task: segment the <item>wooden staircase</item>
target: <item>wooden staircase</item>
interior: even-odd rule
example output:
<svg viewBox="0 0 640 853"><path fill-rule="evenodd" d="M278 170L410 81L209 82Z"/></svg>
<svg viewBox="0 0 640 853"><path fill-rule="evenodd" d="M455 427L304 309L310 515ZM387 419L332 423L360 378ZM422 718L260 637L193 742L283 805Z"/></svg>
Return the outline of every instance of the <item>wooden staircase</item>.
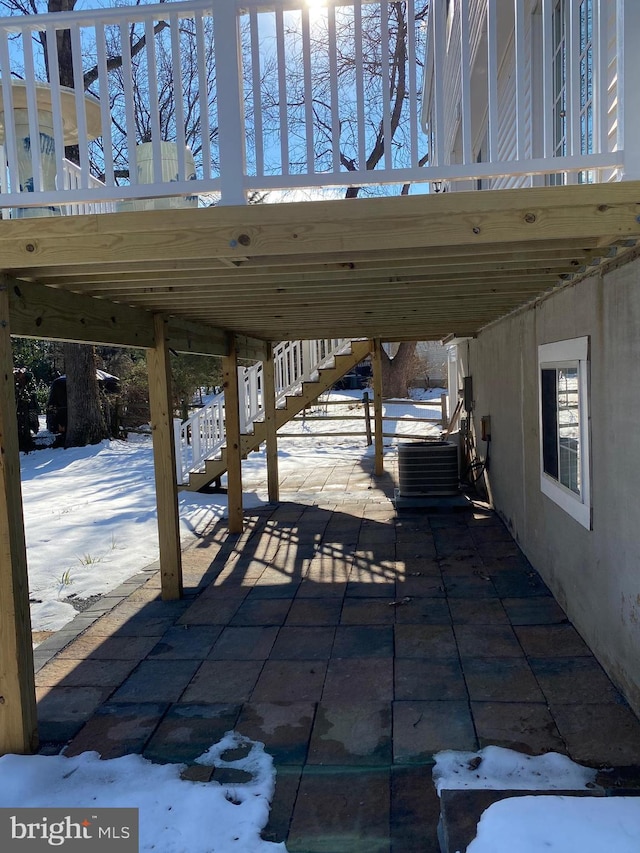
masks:
<svg viewBox="0 0 640 853"><path fill-rule="evenodd" d="M351 352L334 356L334 364L317 370L318 380L303 382L301 393L293 395L288 395L285 399L285 405L276 409L276 425L279 429L330 388L342 377L369 355L371 346L368 340L351 342ZM227 453L224 446L219 457L205 460L204 471L192 472L189 476L189 483L182 488L192 491L203 490L227 471ZM252 432L243 434L241 442L241 454L245 456L258 449L266 439L266 429L264 421L255 421Z"/></svg>

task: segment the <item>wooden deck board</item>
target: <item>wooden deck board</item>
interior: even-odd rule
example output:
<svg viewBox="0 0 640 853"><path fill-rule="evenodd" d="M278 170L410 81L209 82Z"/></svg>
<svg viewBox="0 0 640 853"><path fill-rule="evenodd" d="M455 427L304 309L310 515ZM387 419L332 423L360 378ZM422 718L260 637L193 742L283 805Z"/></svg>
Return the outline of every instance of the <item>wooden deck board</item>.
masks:
<svg viewBox="0 0 640 853"><path fill-rule="evenodd" d="M268 340L327 337L361 337L391 339L439 338L463 328L467 335L620 253L630 250L640 238L640 183L624 183L381 198L62 217L0 222L1 269L18 279L42 283L55 294L63 290L143 309L179 317L197 324ZM75 298L60 294L52 299L66 300L65 307Z"/></svg>

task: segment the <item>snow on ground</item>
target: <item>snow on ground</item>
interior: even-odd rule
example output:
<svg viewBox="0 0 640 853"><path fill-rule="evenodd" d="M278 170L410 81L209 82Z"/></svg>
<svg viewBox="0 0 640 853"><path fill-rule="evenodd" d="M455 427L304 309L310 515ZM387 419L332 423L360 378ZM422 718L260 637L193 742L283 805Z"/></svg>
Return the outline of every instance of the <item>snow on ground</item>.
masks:
<svg viewBox="0 0 640 853"><path fill-rule="evenodd" d="M150 436L139 436L124 442L109 441L90 448L43 450L21 456L22 479L33 630L59 630L77 611L65 600L72 595L79 599L106 593L158 558L153 461ZM75 756L5 756L0 759L0 807L138 807L140 811L141 850L179 851L229 853L265 853L286 848L260 840L259 832L266 822L275 779L271 760L258 743L246 758L225 763L220 756L243 740L232 732L199 759L202 764L246 769L254 776L250 784L196 783L180 779L181 765L153 765L136 754L99 762L96 752ZM500 801L486 811L468 853L602 853L635 853L640 847L640 798L567 798L559 796L524 797ZM439 753L433 776L438 788L489 787L504 789L577 789L591 786L596 773L554 753L534 758L489 746L478 753ZM374 452L365 445L362 424L350 424L354 437L312 438L315 432L345 432L345 421L327 420L290 423L285 429L308 437L279 439L280 474L356 460ZM225 495L200 495L182 491L179 496L181 530L185 546L227 513ZM385 432L438 437L438 426L408 422L412 416L439 417L439 389L433 392L434 407L419 407L408 401L385 407ZM266 501L264 453L254 453L242 465L248 489L244 497L248 509ZM331 394L331 399L361 399L361 392L349 391Z"/></svg>
<svg viewBox="0 0 640 853"><path fill-rule="evenodd" d="M572 797L556 796L528 796L506 799L493 804L483 813L476 837L467 848L467 853L547 853L636 853L640 848L640 797Z"/></svg>
<svg viewBox="0 0 640 853"><path fill-rule="evenodd" d="M242 784L222 785L215 781L204 783L188 781L179 777L184 765L154 764L138 755L130 755L102 761L94 751L73 757L6 755L0 758L0 808L87 808L87 821L92 822L91 810L97 808L122 807L139 809L140 851L160 851L166 853L265 853L287 850L284 845L261 840L259 831L266 825L275 785L275 772L271 758L262 746L236 733L227 733L224 738L202 755L196 762L207 766L228 767L251 773L251 781ZM224 760L225 751L238 749L250 751L245 757L229 761ZM90 825L87 830L92 838L96 837Z"/></svg>
<svg viewBox="0 0 640 853"><path fill-rule="evenodd" d="M482 814L476 837L467 849L467 853L602 853L636 853L640 848L640 797L576 797L557 795L537 795L508 798L494 803ZM489 746L477 752L442 751L436 755L433 776L437 791L456 789L533 790L589 790L595 787L596 770L580 765L557 753L529 756L504 748Z"/></svg>
<svg viewBox="0 0 640 853"><path fill-rule="evenodd" d="M69 601L104 594L158 559L158 544L152 447L150 435L132 435L128 441L110 441L84 448L40 450L21 456L22 484L31 604L32 627L33 631L55 631L63 627L78 612ZM285 430L305 437L279 439L281 475L298 470L303 465L321 466L359 458L373 451L365 443L364 423L327 419L291 422ZM227 512L226 495L204 495L181 490L178 497L183 545L187 546ZM410 417L439 417L439 388L429 393L435 400L434 406L418 407L410 401L384 407L395 419L385 423L385 431L405 434L438 435L437 426L405 421ZM257 490L244 492L244 506L250 509L267 501L265 452L251 454L242 467L247 484L254 483ZM354 437L312 438L314 433L354 430ZM330 399L361 400L362 391L333 392ZM320 406L317 411L331 413L337 410Z"/></svg>
<svg viewBox="0 0 640 853"><path fill-rule="evenodd" d="M530 756L505 748L490 746L477 752L443 751L436 754L433 776L437 791L458 789L537 790L576 790L593 788L597 772L591 768L578 765L566 756L553 752L538 756Z"/></svg>

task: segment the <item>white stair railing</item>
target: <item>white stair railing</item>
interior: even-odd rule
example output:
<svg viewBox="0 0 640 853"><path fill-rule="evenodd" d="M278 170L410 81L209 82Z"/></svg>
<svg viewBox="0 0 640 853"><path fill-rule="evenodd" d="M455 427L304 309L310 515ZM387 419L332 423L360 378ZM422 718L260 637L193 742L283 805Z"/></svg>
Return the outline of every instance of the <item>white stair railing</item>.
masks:
<svg viewBox="0 0 640 853"><path fill-rule="evenodd" d="M224 392L214 396L208 404L195 412L183 422L178 419L174 420L177 474L179 484L188 483L189 474L202 469L206 460L218 456L226 441L224 410ZM312 380L319 369L328 365L337 354L348 352L351 339L323 339L311 341L288 341L278 344L274 349L274 368L277 406L283 406L286 397L300 392L303 382ZM263 395L263 364L259 362L251 366L238 368L240 419L240 427L242 434L251 432L256 421L261 420L264 414Z"/></svg>

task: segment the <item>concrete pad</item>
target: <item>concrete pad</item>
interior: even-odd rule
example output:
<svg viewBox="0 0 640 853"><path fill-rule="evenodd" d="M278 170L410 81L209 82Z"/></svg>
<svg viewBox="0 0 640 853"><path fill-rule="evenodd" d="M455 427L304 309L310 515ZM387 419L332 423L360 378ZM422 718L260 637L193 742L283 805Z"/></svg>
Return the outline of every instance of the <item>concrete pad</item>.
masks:
<svg viewBox="0 0 640 853"><path fill-rule="evenodd" d="M393 740L394 762L398 764L410 764L432 762L435 753L444 749L475 750L477 747L473 721L468 703L464 701L395 701L393 705Z"/></svg>
<svg viewBox="0 0 640 853"><path fill-rule="evenodd" d="M292 605L289 598L279 599L263 599L245 600L236 611L229 624L233 626L280 626L284 621Z"/></svg>
<svg viewBox="0 0 640 853"><path fill-rule="evenodd" d="M557 658L530 658L529 662L536 678L548 702L560 704L603 704L607 703L624 704L624 700L595 659L591 657L575 657Z"/></svg>
<svg viewBox="0 0 640 853"><path fill-rule="evenodd" d="M551 710L561 735L565 739L570 757L581 763L596 765L606 764L623 766L640 765L640 721L626 705L598 704L564 704L550 703Z"/></svg>
<svg viewBox="0 0 640 853"><path fill-rule="evenodd" d="M501 746L531 755L552 751L567 754L567 749L564 741L558 730L554 718L545 703L487 702L472 701L471 706L480 748L491 745Z"/></svg>
<svg viewBox="0 0 640 853"><path fill-rule="evenodd" d="M264 665L264 661L258 660L235 661L231 663L225 660L219 661L208 660L202 663L180 697L180 702L189 704L198 703L241 703L247 701L251 694Z"/></svg>
<svg viewBox="0 0 640 853"><path fill-rule="evenodd" d="M190 763L201 755L213 744L220 740L226 732L234 728L240 711L240 706L226 703L214 704L191 704L186 703L172 705L153 733L143 751L145 757L155 762Z"/></svg>
<svg viewBox="0 0 640 853"><path fill-rule="evenodd" d="M266 750L278 766L287 765L301 766L306 762L312 726L315 717L316 705L312 702L252 702L244 705L236 725L236 730L246 736L265 744Z"/></svg>
<svg viewBox="0 0 640 853"><path fill-rule="evenodd" d="M206 657L222 630L222 626L192 625L175 626L167 630L157 644L149 651L149 658L155 660L202 660Z"/></svg>
<svg viewBox="0 0 640 853"><path fill-rule="evenodd" d="M97 635L89 636L85 633L68 645L58 653L57 657L77 659L131 660L138 662L142 660L157 643L157 637L108 637Z"/></svg>
<svg viewBox="0 0 640 853"><path fill-rule="evenodd" d="M509 625L509 619L500 601L492 598L488 598L480 600L476 597L465 598L461 597L450 597L449 604L453 624L492 625Z"/></svg>
<svg viewBox="0 0 640 853"><path fill-rule="evenodd" d="M93 686L100 687L116 687L126 678L137 664L136 660L74 660L70 658L55 657L40 670L35 677L35 684L39 687L54 686L69 687Z"/></svg>
<svg viewBox="0 0 640 853"><path fill-rule="evenodd" d="M521 626L516 626L514 630L527 656L534 658L553 657L570 657L591 656L592 654L589 648L572 625Z"/></svg>
<svg viewBox="0 0 640 853"><path fill-rule="evenodd" d="M467 700L467 693L465 682L458 658L449 660L441 659L400 658L395 661L395 700Z"/></svg>
<svg viewBox="0 0 640 853"><path fill-rule="evenodd" d="M354 626L337 626L332 653L332 658L393 658L394 650L393 627L382 627L374 623Z"/></svg>
<svg viewBox="0 0 640 853"><path fill-rule="evenodd" d="M342 625L366 626L381 625L393 625L395 621L394 603L396 597L382 598L376 597L372 598L344 598L340 621Z"/></svg>
<svg viewBox="0 0 640 853"><path fill-rule="evenodd" d="M322 702L318 706L310 743L308 760L308 764L375 766L385 765L391 763L391 704L372 701L350 701Z"/></svg>
<svg viewBox="0 0 640 853"><path fill-rule="evenodd" d="M550 596L552 595L550 590L535 571L517 573L491 573L493 583L498 593L501 598L514 598L525 597Z"/></svg>
<svg viewBox="0 0 640 853"><path fill-rule="evenodd" d="M443 598L429 598L411 597L407 603L403 601L404 596L400 596L396 599L403 603L395 608L396 624L444 625L451 625L450 609L447 601Z"/></svg>
<svg viewBox="0 0 640 853"><path fill-rule="evenodd" d="M327 666L327 662L320 660L296 660L292 661L282 660L268 660L265 665L252 693L252 701L257 702L316 702L320 700Z"/></svg>
<svg viewBox="0 0 640 853"><path fill-rule="evenodd" d="M86 751L97 751L104 760L132 753L140 754L168 708L165 703L125 703L109 702L99 707L94 715L71 741L65 749L65 756L78 755Z"/></svg>
<svg viewBox="0 0 640 853"><path fill-rule="evenodd" d="M532 625L544 625L568 623L567 616L558 603L551 597L530 597L526 598L502 598L502 604L513 626Z"/></svg>
<svg viewBox="0 0 640 853"><path fill-rule="evenodd" d="M316 600L308 598L296 598L292 604L286 619L286 625L315 626L335 626L339 621L343 600L336 598L325 600Z"/></svg>
<svg viewBox="0 0 640 853"><path fill-rule="evenodd" d="M181 625L226 625L233 617L241 605L248 591L243 589L240 596L227 596L218 598L204 593L181 615L176 624Z"/></svg>
<svg viewBox="0 0 640 853"><path fill-rule="evenodd" d="M389 853L390 778L388 769L370 769L345 772L343 768L326 768L306 767L302 774L287 843L288 853L337 853L342 850L351 853Z"/></svg>
<svg viewBox="0 0 640 853"><path fill-rule="evenodd" d="M237 627L229 626L224 629L215 643L208 656L208 660L264 660L268 658L279 631L278 626L253 626Z"/></svg>
<svg viewBox="0 0 640 853"><path fill-rule="evenodd" d="M270 806L268 822L261 832L261 839L275 843L280 843L286 840L299 787L302 770L302 766L290 766L286 765L276 765L276 781L275 790Z"/></svg>
<svg viewBox="0 0 640 853"><path fill-rule="evenodd" d="M457 656L457 649L452 628L447 625L396 624L395 628L396 652L396 658L441 658L450 659Z"/></svg>
<svg viewBox="0 0 640 853"><path fill-rule="evenodd" d="M412 766L406 767L396 766L391 768L391 853L441 853L437 832L440 809L440 801L432 781L431 766Z"/></svg>
<svg viewBox="0 0 640 853"><path fill-rule="evenodd" d="M324 660L330 657L335 635L335 628L328 626L314 626L310 627L296 626L285 626L279 629L277 638L269 656L273 660Z"/></svg>
<svg viewBox="0 0 640 853"><path fill-rule="evenodd" d="M134 671L113 695L114 701L138 702L142 701L153 702L176 702L198 668L200 662L196 660L169 660L165 661L151 660L144 660Z"/></svg>
<svg viewBox="0 0 640 853"><path fill-rule="evenodd" d="M397 581L395 585L395 597L400 598L407 596L411 597L430 598L440 599L445 597L445 584L439 570L437 574L422 576L408 576Z"/></svg>
<svg viewBox="0 0 640 853"><path fill-rule="evenodd" d="M492 582L490 577L482 572L478 572L478 574L470 573L464 576L460 574L451 574L447 571L443 569L443 580L446 592L449 599L459 598L498 599L498 593Z"/></svg>
<svg viewBox="0 0 640 853"><path fill-rule="evenodd" d="M460 653L461 659L484 657L488 658L499 657L524 657L523 651L513 630L510 626L465 624L466 625L454 625L454 630Z"/></svg>
<svg viewBox="0 0 640 853"><path fill-rule="evenodd" d="M474 701L503 702L544 702L545 698L526 659L513 657L499 658L465 658L461 662L470 699Z"/></svg>
<svg viewBox="0 0 640 853"><path fill-rule="evenodd" d="M332 658L328 665L324 687L322 694L322 702L330 703L342 701L350 701L357 702L362 700L381 701L391 701L393 694L393 660L389 658L360 658L338 659Z"/></svg>

